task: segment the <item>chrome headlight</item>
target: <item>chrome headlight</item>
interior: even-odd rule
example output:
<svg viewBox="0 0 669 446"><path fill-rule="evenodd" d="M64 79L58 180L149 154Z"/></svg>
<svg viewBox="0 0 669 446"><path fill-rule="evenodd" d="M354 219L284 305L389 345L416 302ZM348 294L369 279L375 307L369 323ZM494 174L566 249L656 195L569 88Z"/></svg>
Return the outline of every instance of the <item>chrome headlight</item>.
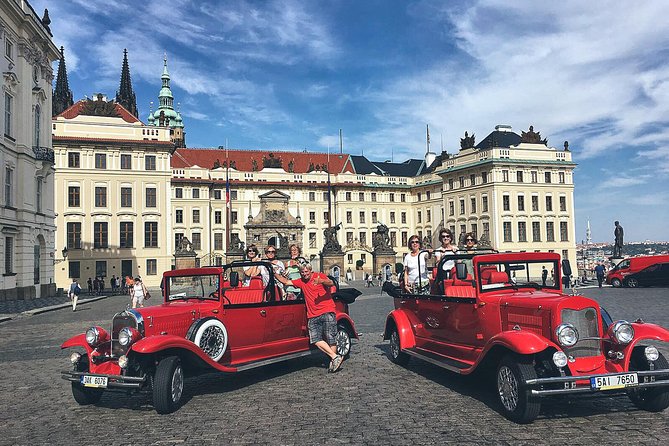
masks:
<svg viewBox="0 0 669 446"><path fill-rule="evenodd" d="M132 334L128 328L129 327L124 327L126 328L121 329L118 335L118 340L120 344L120 345L125 346L129 345L132 339Z"/></svg>
<svg viewBox="0 0 669 446"><path fill-rule="evenodd" d="M568 361L568 357L567 356L564 352L560 351L556 351L553 355L552 358L554 363L558 368L562 368L566 366Z"/></svg>
<svg viewBox="0 0 669 446"><path fill-rule="evenodd" d="M81 354L77 352L73 352L70 356L70 361L73 365L78 363L79 362L81 358Z"/></svg>
<svg viewBox="0 0 669 446"><path fill-rule="evenodd" d="M644 352L645 356L648 361L652 362L656 361L659 357L659 353L656 347L651 345L652 346L649 346L645 347Z"/></svg>
<svg viewBox="0 0 669 446"><path fill-rule="evenodd" d="M98 344L100 337L100 333L97 327L92 327L87 330L85 334L86 342L92 347L96 346Z"/></svg>
<svg viewBox="0 0 669 446"><path fill-rule="evenodd" d="M574 345L578 342L579 334L575 327L572 324L566 323L558 326L556 330L556 337L559 344L565 347L570 347Z"/></svg>
<svg viewBox="0 0 669 446"><path fill-rule="evenodd" d="M634 330L631 324L626 321L622 320L618 321L611 326L609 330L609 334L613 341L618 344L627 344L633 340L634 336Z"/></svg>

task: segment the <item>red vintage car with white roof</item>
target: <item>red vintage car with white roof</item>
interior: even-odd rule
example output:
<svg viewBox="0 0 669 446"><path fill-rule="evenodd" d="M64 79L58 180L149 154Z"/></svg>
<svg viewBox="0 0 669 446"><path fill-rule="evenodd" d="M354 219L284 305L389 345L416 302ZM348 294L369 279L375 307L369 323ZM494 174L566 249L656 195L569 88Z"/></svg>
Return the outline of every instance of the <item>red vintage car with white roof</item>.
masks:
<svg viewBox="0 0 669 446"><path fill-rule="evenodd" d="M654 343L669 342L669 330L640 320L631 323L623 320L614 321L596 301L582 296L564 294L561 285L561 273L571 276L569 263L553 253L487 253L447 255L434 269L429 288L414 287L415 293L406 293L401 282L399 287L387 285L383 288L394 298L395 309L387 316L384 339L390 340L390 357L395 363L406 364L412 356L465 376L485 367L493 370L502 413L511 420L522 423L530 422L539 415L542 398L558 395L607 394L611 392L625 392L636 406L647 411L661 411L669 407L669 365ZM455 268L446 272L442 265L449 260L455 260ZM543 283L544 269L555 274Z"/></svg>
<svg viewBox="0 0 669 446"><path fill-rule="evenodd" d="M158 413L171 413L180 406L185 376L210 371L233 373L308 355L315 351L309 343L306 312L304 299L283 300L272 274L266 287L260 277L254 277L247 286L242 285L243 268L252 265L261 265L271 271L271 264L264 262L235 262L227 266L176 270L165 272L163 278L163 303L158 306L126 310L115 314L109 327L96 326L64 342L61 347L77 349L69 356L74 369L62 372L62 377L71 382L74 399L81 405L97 403L105 391L152 391L154 407ZM338 354L347 357L351 348L351 340L357 336L354 324L348 313L348 305L361 293L354 289L334 289L338 330L336 339Z"/></svg>

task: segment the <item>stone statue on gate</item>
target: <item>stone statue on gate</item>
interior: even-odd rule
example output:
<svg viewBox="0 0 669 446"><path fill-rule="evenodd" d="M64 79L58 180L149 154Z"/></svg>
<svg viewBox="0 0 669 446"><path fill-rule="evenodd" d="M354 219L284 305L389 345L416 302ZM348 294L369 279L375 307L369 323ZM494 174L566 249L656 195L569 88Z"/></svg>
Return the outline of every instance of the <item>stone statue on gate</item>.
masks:
<svg viewBox="0 0 669 446"><path fill-rule="evenodd" d="M613 255L614 258L622 258L623 248L623 242L624 234L623 227L619 224L619 220L614 222L615 227L614 232L615 242L614 240Z"/></svg>
<svg viewBox="0 0 669 446"><path fill-rule="evenodd" d="M389 228L385 224L381 223L377 227L377 232L373 236L373 247L375 252L394 252L390 244Z"/></svg>
<svg viewBox="0 0 669 446"><path fill-rule="evenodd" d="M342 248L338 241L336 236L336 232L341 228L342 224L338 223L337 225L328 227L324 229L324 237L325 243L323 249L323 253L328 252L338 253L342 252Z"/></svg>

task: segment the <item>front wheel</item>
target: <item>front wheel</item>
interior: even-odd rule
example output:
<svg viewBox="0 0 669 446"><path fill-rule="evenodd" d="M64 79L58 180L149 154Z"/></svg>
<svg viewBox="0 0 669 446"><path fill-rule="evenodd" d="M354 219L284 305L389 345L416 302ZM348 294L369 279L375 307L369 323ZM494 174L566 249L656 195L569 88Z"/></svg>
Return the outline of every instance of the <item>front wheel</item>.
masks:
<svg viewBox="0 0 669 446"><path fill-rule="evenodd" d="M634 405L640 409L652 412L659 412L665 410L669 405L669 388L665 387L659 387L655 388L642 388L636 389L632 388L627 391L628 396ZM645 357L642 346L634 349L630 363L630 370L642 371L650 369L649 364ZM664 356L660 353L658 358L654 363L654 369L665 369L669 368L669 364Z"/></svg>
<svg viewBox="0 0 669 446"><path fill-rule="evenodd" d="M76 402L80 405L87 405L96 404L101 398L103 393L103 389L88 388L81 385L80 383L73 382L71 383L72 393L74 398Z"/></svg>
<svg viewBox="0 0 669 446"><path fill-rule="evenodd" d="M614 288L618 288L622 287L622 283L620 279L616 278L615 278L611 280L611 284Z"/></svg>
<svg viewBox="0 0 669 446"><path fill-rule="evenodd" d="M396 327L393 327L390 337L390 360L399 365L406 366L410 360L410 356L402 352L401 349L400 339L398 331Z"/></svg>
<svg viewBox="0 0 669 446"><path fill-rule="evenodd" d="M351 350L351 336L346 327L338 323L337 327L336 342L336 346L337 354L347 359Z"/></svg>
<svg viewBox="0 0 669 446"><path fill-rule="evenodd" d="M155 410L160 414L167 414L175 411L180 405L184 387L184 374L179 358L175 356L171 356L160 361L156 369L153 384L153 402Z"/></svg>
<svg viewBox="0 0 669 446"><path fill-rule="evenodd" d="M637 279L632 278L628 278L626 282L627 286L631 288L635 288L639 286Z"/></svg>
<svg viewBox="0 0 669 446"><path fill-rule="evenodd" d="M525 358L520 358L508 355L504 357L500 363L497 370L497 388L503 415L513 421L524 424L532 422L539 414L540 410L540 404L536 399L531 397L531 394L525 383L528 379L534 379L537 377L536 372L531 362Z"/></svg>

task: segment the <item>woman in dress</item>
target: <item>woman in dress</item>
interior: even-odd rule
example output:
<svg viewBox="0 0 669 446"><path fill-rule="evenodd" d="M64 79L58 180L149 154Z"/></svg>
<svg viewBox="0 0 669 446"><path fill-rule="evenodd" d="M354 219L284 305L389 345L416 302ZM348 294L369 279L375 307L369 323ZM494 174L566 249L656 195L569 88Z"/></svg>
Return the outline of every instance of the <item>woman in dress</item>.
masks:
<svg viewBox="0 0 669 446"><path fill-rule="evenodd" d="M457 246L452 244L453 240L453 234L449 229L445 228L439 232L439 238L441 242L441 246L433 251L436 261L435 260L437 266L444 255L454 255L458 250ZM454 260L448 260L443 263L442 268L446 273L446 278L450 278L451 271L455 264Z"/></svg>

